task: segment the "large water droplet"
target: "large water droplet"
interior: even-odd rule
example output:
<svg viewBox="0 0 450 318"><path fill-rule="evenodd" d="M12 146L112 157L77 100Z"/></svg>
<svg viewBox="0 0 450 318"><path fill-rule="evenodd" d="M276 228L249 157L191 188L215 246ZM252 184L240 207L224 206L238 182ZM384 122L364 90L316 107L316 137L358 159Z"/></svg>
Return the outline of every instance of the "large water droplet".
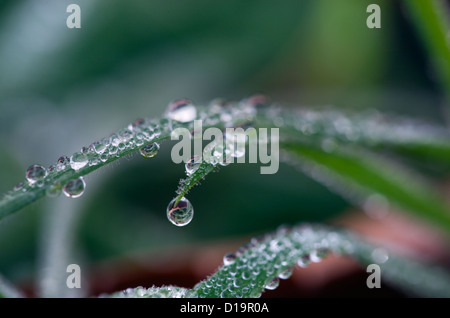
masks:
<svg viewBox="0 0 450 318"><path fill-rule="evenodd" d="M233 253L228 253L224 255L223 259L223 263L225 266L230 265L234 263L236 259L236 255Z"/></svg>
<svg viewBox="0 0 450 318"><path fill-rule="evenodd" d="M172 200L169 204L167 208L167 216L170 221L175 225L180 226L184 226L191 222L192 218L193 218L194 210L189 200L183 197L176 204L176 198Z"/></svg>
<svg viewBox="0 0 450 318"><path fill-rule="evenodd" d="M140 149L139 151L142 156L146 158L152 158L157 155L158 152L160 148L160 146L159 144L155 142L156 143L149 144L141 148Z"/></svg>
<svg viewBox="0 0 450 318"><path fill-rule="evenodd" d="M33 184L47 176L48 172L43 166L39 165L33 165L29 167L26 172L26 178L29 183L29 184Z"/></svg>
<svg viewBox="0 0 450 318"><path fill-rule="evenodd" d="M274 277L269 283L264 286L264 288L268 290L272 290L276 289L279 285L279 281L280 282L278 277Z"/></svg>
<svg viewBox="0 0 450 318"><path fill-rule="evenodd" d="M190 175L194 173L200 166L202 162L202 156L198 155L194 155L185 165L185 167L187 175Z"/></svg>
<svg viewBox="0 0 450 318"><path fill-rule="evenodd" d="M196 108L190 100L186 99L180 99L169 103L167 111L167 117L174 120L181 122L188 122L192 121L196 118L197 114Z"/></svg>
<svg viewBox="0 0 450 318"><path fill-rule="evenodd" d="M85 188L85 182L82 176L78 178L70 181L63 187L63 192L67 197L74 198L80 197L84 192Z"/></svg>
<svg viewBox="0 0 450 318"><path fill-rule="evenodd" d="M88 157L84 154L81 152L77 152L70 157L70 165L72 169L77 170L81 169L82 168L88 164Z"/></svg>

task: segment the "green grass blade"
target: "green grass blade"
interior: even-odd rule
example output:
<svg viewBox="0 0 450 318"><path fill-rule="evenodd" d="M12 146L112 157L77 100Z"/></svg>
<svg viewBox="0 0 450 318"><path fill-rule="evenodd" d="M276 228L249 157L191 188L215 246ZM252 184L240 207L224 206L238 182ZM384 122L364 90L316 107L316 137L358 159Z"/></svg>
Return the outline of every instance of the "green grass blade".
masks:
<svg viewBox="0 0 450 318"><path fill-rule="evenodd" d="M252 298L259 297L269 289L276 288L277 284L283 284L278 279L288 279L292 270L297 266L306 267L312 262L319 262L329 254L352 257L363 266L371 264L376 264L380 266L381 283L387 282L413 297L450 297L450 273L438 266L391 255L381 259L374 256L374 251L377 247L366 242L360 237L337 228L322 225L305 224L291 227L280 227L277 231L255 239L243 245L234 254L234 261L223 265L211 276L195 285L193 289L186 289L172 286L159 288L155 287L147 288L140 287L102 296L107 297L168 297L191 298Z"/></svg>
<svg viewBox="0 0 450 318"><path fill-rule="evenodd" d="M425 1L421 0L404 0L403 4L409 14L414 27L418 33L428 53L429 58L434 70L439 77L444 90L448 98L450 98L450 48L448 38L449 27L448 14L448 9L445 5L444 1L432 0Z"/></svg>
<svg viewBox="0 0 450 318"><path fill-rule="evenodd" d="M362 150L348 147L341 147L331 152L326 152L314 145L294 143L286 143L282 146L286 151L286 161L298 166L306 173L320 182L325 184L354 203L363 205L366 199L373 194L381 195L396 207L406 212L410 212L422 218L432 222L450 232L450 210L446 202L435 192L433 188L419 177L405 171L403 167L394 164L390 161Z"/></svg>
<svg viewBox="0 0 450 318"><path fill-rule="evenodd" d="M358 145L367 149L382 150L411 158L415 158L443 164L446 168L450 168L450 130L446 127L436 123L432 123L393 114L386 114L373 110L349 113L332 108L322 109L302 109L294 110L278 109L280 110L270 109L260 113L256 123L261 127L280 127L280 136L297 139L302 138L309 143L313 143L325 149L332 149L342 144ZM304 143L300 139L298 143Z"/></svg>

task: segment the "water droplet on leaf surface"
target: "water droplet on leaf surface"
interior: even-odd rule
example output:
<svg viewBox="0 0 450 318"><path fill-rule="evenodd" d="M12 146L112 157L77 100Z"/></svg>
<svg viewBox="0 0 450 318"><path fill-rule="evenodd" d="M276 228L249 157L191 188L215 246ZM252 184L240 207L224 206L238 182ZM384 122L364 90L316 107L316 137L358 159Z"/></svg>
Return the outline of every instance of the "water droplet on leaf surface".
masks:
<svg viewBox="0 0 450 318"><path fill-rule="evenodd" d="M26 172L26 177L27 181L31 184L33 184L38 181L46 177L48 173L48 172L43 166L39 165L33 165L29 167Z"/></svg>
<svg viewBox="0 0 450 318"><path fill-rule="evenodd" d="M160 147L158 143L153 143L143 147L139 150L141 155L146 158L152 158L157 155L158 152Z"/></svg>
<svg viewBox="0 0 450 318"><path fill-rule="evenodd" d="M196 108L190 100L186 99L180 99L169 103L167 111L167 117L174 120L181 122L188 122L192 121L196 118L197 114Z"/></svg>
<svg viewBox="0 0 450 318"><path fill-rule="evenodd" d="M233 253L228 253L224 255L223 259L223 263L225 266L230 265L234 263L236 259L236 255Z"/></svg>
<svg viewBox="0 0 450 318"><path fill-rule="evenodd" d="M287 269L280 273L279 276L280 279L287 279L291 277L289 276L291 276L293 272L292 268L287 268Z"/></svg>
<svg viewBox="0 0 450 318"><path fill-rule="evenodd" d="M84 154L81 152L77 152L70 157L70 165L72 169L77 170L81 169L82 168L88 164L88 157Z"/></svg>
<svg viewBox="0 0 450 318"><path fill-rule="evenodd" d="M199 155L194 155L185 165L185 167L187 175L190 175L197 171L200 166L202 161L202 157Z"/></svg>
<svg viewBox="0 0 450 318"><path fill-rule="evenodd" d="M279 285L279 279L278 277L274 277L269 283L264 286L264 288L268 290L272 290L276 289Z"/></svg>

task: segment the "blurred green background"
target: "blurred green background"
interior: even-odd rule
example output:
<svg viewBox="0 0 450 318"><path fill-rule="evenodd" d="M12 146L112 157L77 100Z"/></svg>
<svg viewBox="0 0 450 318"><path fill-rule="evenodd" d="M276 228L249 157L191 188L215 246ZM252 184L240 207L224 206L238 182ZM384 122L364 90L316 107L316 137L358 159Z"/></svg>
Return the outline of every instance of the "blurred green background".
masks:
<svg viewBox="0 0 450 318"><path fill-rule="evenodd" d="M333 105L338 108L360 109L373 108L443 122L442 95L423 48L400 1L360 0L207 1L31 0L2 0L0 7L0 192L5 192L24 179L25 169L32 164L52 165L60 155L69 155L141 117L159 117L171 100L186 97L201 105L214 98L241 99L256 93L265 93L273 100L289 107ZM22 283L34 280L53 257L49 249L68 239L73 262L90 264L132 253L146 252L173 246L261 233L272 230L281 224L292 224L304 221L326 221L337 216L349 207L347 203L324 187L283 163L276 175L259 175L259 164L233 165L210 176L190 193L189 198L195 209L195 219L185 228L177 228L167 221L165 210L184 174L184 167L170 161L170 143L164 143L158 156L149 161L135 155L101 169L86 177L87 191L80 199L47 198L2 221L0 225L0 272L12 281ZM382 29L368 29L366 6L371 3L380 4ZM81 29L68 29L66 8L72 2L81 7ZM67 239L65 231L64 221L71 224L74 234Z"/></svg>

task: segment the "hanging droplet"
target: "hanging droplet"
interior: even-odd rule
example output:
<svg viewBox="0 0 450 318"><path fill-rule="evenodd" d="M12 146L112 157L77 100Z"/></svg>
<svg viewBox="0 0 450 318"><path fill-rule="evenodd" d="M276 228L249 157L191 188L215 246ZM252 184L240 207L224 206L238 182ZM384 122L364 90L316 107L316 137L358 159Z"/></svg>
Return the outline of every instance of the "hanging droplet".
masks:
<svg viewBox="0 0 450 318"><path fill-rule="evenodd" d="M47 176L48 172L43 166L39 165L33 165L29 167L26 172L26 178L29 183L29 184L33 184Z"/></svg>
<svg viewBox="0 0 450 318"><path fill-rule="evenodd" d="M310 253L310 258L311 262L317 263L321 261L328 254L328 250L324 248L318 248L314 250Z"/></svg>
<svg viewBox="0 0 450 318"><path fill-rule="evenodd" d="M169 103L167 111L167 117L174 120L181 122L188 122L192 121L196 118L197 114L196 108L190 100L186 99L180 99Z"/></svg>
<svg viewBox="0 0 450 318"><path fill-rule="evenodd" d="M287 268L287 269L280 273L278 277L281 279L286 279L290 278L293 272L293 269L291 268Z"/></svg>
<svg viewBox="0 0 450 318"><path fill-rule="evenodd" d="M67 197L74 198L80 197L84 192L85 188L85 182L82 176L78 178L70 181L63 187L63 192Z"/></svg>
<svg viewBox="0 0 450 318"><path fill-rule="evenodd" d="M230 265L234 263L236 259L236 255L233 253L229 253L225 254L223 258L223 262L224 266Z"/></svg>
<svg viewBox="0 0 450 318"><path fill-rule="evenodd" d="M176 198L172 200L169 204L167 208L167 216L170 222L177 226L184 226L191 222L192 218L193 218L194 210L189 200L183 197L175 204Z"/></svg>
<svg viewBox="0 0 450 318"><path fill-rule="evenodd" d="M72 169L77 170L81 169L82 168L88 164L88 157L84 154L81 152L77 152L70 157L70 165Z"/></svg>
<svg viewBox="0 0 450 318"><path fill-rule="evenodd" d="M306 255L303 255L298 259L297 264L299 267L304 268L308 266L309 265L311 261L310 260L310 256L308 254L304 254Z"/></svg>
<svg viewBox="0 0 450 318"><path fill-rule="evenodd" d="M152 158L157 155L157 154L159 150L160 146L159 144L155 142L156 143L149 144L139 149L141 155L146 158Z"/></svg>
<svg viewBox="0 0 450 318"><path fill-rule="evenodd" d="M202 156L198 155L194 155L185 165L185 168L187 175L190 175L197 171L200 166L202 162Z"/></svg>
<svg viewBox="0 0 450 318"><path fill-rule="evenodd" d="M276 289L279 285L279 281L280 282L278 277L274 277L269 283L264 286L264 288L268 290L272 290Z"/></svg>

